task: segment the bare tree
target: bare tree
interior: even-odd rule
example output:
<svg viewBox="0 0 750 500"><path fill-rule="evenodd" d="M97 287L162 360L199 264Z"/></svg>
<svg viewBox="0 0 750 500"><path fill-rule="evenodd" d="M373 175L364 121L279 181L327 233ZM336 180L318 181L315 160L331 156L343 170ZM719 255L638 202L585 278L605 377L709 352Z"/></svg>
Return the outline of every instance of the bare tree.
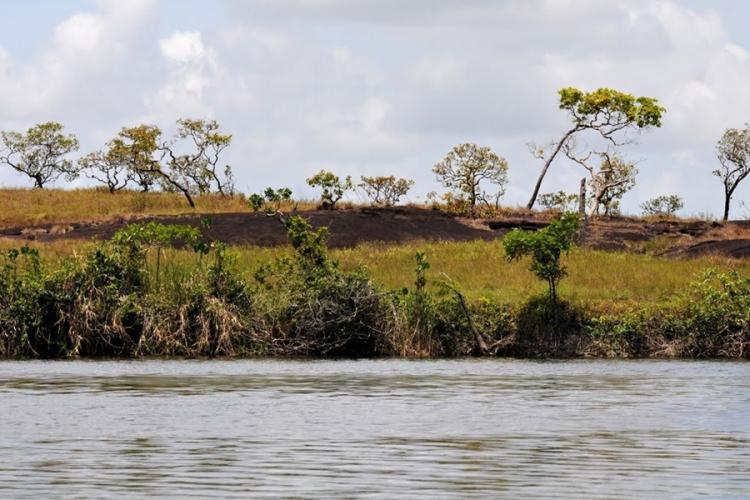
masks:
<svg viewBox="0 0 750 500"><path fill-rule="evenodd" d="M635 186L635 178L638 172L635 163L625 161L617 154L609 151L601 152L589 152L584 155L575 151L575 141L571 140L563 148L566 156L573 161L581 166L588 172L589 178L588 184L591 190L589 217L600 213L600 208L604 205L606 214L610 215L613 207L625 193ZM595 160L599 159L598 165Z"/></svg>
<svg viewBox="0 0 750 500"><path fill-rule="evenodd" d="M126 157L119 153L113 146L113 142L109 141L106 150L102 150L91 153L79 159L78 164L85 176L106 185L111 194L126 188L132 179L133 173L130 168Z"/></svg>
<svg viewBox="0 0 750 500"><path fill-rule="evenodd" d="M586 92L570 87L559 90L559 108L568 112L572 125L559 140L545 147L530 146L533 155L544 162L543 167L527 205L528 210L533 208L544 178L552 162L574 136L585 131L593 132L615 148L633 141L626 133L631 130L642 130L653 126L660 127L665 108L659 106L656 99L648 97L638 97L609 88L601 88L591 92Z"/></svg>
<svg viewBox="0 0 750 500"><path fill-rule="evenodd" d="M746 124L744 129L727 129L717 144L717 154L721 167L712 173L720 178L724 186L725 199L724 204L723 221L728 221L731 199L737 187L750 173L750 125Z"/></svg>
<svg viewBox="0 0 750 500"><path fill-rule="evenodd" d="M77 177L79 173L76 165L64 156L79 149L79 142L73 134L63 134L63 125L56 122L46 122L31 127L26 133L0 131L4 150L0 151L0 163L6 164L18 172L26 175L34 181L34 187L40 189L64 175L69 181Z"/></svg>

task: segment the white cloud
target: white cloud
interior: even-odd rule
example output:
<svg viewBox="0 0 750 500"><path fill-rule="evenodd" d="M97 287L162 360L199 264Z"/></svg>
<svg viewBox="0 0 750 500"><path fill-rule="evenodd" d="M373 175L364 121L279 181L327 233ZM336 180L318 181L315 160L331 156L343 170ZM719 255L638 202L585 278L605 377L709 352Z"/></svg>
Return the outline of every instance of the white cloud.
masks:
<svg viewBox="0 0 750 500"><path fill-rule="evenodd" d="M174 62L185 64L196 63L203 61L207 54L206 50L203 44L201 32L178 32L174 33L169 37L159 41L160 50L164 57Z"/></svg>
<svg viewBox="0 0 750 500"><path fill-rule="evenodd" d="M166 4L149 0L107 1L94 3L101 8L63 18L34 57L9 53L0 45L0 128L24 128L43 119L59 119L80 135L85 148L97 147L121 126L147 120L166 127L183 115L214 117L235 137L226 159L237 170L239 186L251 189L267 184L304 188L304 179L316 168L326 167L344 174L396 173L417 179L415 196L437 188L429 167L457 142L472 141L491 146L509 160L511 182L507 202L524 203L540 166L525 150L528 141L544 142L557 137L566 125L566 116L557 109L556 89L569 85L590 89L604 85L658 98L668 109L663 128L644 134L624 154L640 161L639 187L623 203L632 210L653 193L679 191L686 199L689 213L713 209L716 201L704 191L713 184L714 144L725 128L750 121L750 60L747 39L735 39L726 32L723 18L750 13L718 11L710 6L691 9L673 0L649 0L615 3L596 0L468 0L464 2L381 0L226 0L227 14L203 21L201 13L163 12ZM582 172L562 162L553 166L542 191L576 190ZM183 9L208 8L191 4Z"/></svg>

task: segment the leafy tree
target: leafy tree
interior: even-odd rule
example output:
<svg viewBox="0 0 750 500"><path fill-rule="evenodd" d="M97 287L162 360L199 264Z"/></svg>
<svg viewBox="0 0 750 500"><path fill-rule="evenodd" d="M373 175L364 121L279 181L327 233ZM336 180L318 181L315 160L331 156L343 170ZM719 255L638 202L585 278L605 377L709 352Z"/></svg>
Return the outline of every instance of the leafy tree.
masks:
<svg viewBox="0 0 750 500"><path fill-rule="evenodd" d="M579 196L576 194L569 194L562 191L545 193L539 195L539 204L546 209L554 209L564 211L575 210L579 202Z"/></svg>
<svg viewBox="0 0 750 500"><path fill-rule="evenodd" d="M220 155L231 143L232 135L219 133L219 124L215 120L179 119L177 134L170 142L166 142L161 145L161 149L167 156L170 169L173 178L182 178L181 185L191 185L201 194L209 193L214 185L218 194L227 195L232 195L234 190L232 169L227 164L220 173L219 160ZM181 155L177 151L185 151Z"/></svg>
<svg viewBox="0 0 750 500"><path fill-rule="evenodd" d="M196 207L192 195L207 193L215 183L217 191L223 194L231 194L233 190L230 167L226 167L223 180L217 171L219 155L231 143L231 136L218 133L218 124L214 121L180 119L176 135L170 140L164 140L161 129L151 125L143 125L123 129L112 143L114 152L126 158L135 179L146 192L158 179L165 190L183 193L191 208Z"/></svg>
<svg viewBox="0 0 750 500"><path fill-rule="evenodd" d="M403 178L397 178L393 176L385 176L371 177L361 176L362 182L358 185L375 204L389 206L396 205L401 197L406 195L411 187L414 185L414 181Z"/></svg>
<svg viewBox="0 0 750 500"><path fill-rule="evenodd" d="M633 141L627 135L627 131L638 131L652 127L660 127L662 116L666 110L658 104L657 99L649 97L638 97L609 88L601 88L591 92L585 92L576 88L568 87L559 90L559 108L567 112L571 121L571 126L558 141L544 148L532 147L533 154L544 162L543 167L526 208L532 209L535 203L543 180L550 166L555 158L574 136L585 131L593 132L613 146L620 146Z"/></svg>
<svg viewBox="0 0 750 500"><path fill-rule="evenodd" d="M319 187L322 189L321 198L321 208L329 210L335 209L335 205L343 196L345 192L353 188L351 177L347 176L343 181L336 175L331 172L321 170L313 176L307 179L307 183L312 187Z"/></svg>
<svg viewBox="0 0 750 500"><path fill-rule="evenodd" d="M108 190L112 193L125 189L133 178L134 174L130 167L127 157L123 155L121 149L114 148L114 141L110 141L107 145L107 149L93 152L79 159L78 164L81 171L89 178L97 181L107 186Z"/></svg>
<svg viewBox="0 0 750 500"><path fill-rule="evenodd" d="M737 187L750 173L750 125L746 124L744 129L727 129L717 144L717 153L721 168L711 172L720 178L724 186L725 197L723 217L723 221L727 222L729 215L731 198Z"/></svg>
<svg viewBox="0 0 750 500"><path fill-rule="evenodd" d="M469 143L464 143L454 147L441 162L437 163L433 168L436 177L445 187L454 191L460 198L466 197L466 201L472 210L479 200L489 204L488 196L486 192L482 190L482 185L485 181L497 186L498 192L493 196L496 204L504 193L504 187L507 182L507 175L508 165L506 160L496 154L488 147L482 147Z"/></svg>
<svg viewBox="0 0 750 500"><path fill-rule="evenodd" d="M103 153L109 155L114 159L120 159L124 164L131 179L145 192L150 191L156 183L159 176L156 172L160 170L157 154L162 132L158 127L150 125L140 125L132 127L124 127L113 140L108 143L108 149Z"/></svg>
<svg viewBox="0 0 750 500"><path fill-rule="evenodd" d="M640 204L644 215L651 216L670 216L679 210L684 206L683 200L677 195L662 195Z"/></svg>
<svg viewBox="0 0 750 500"><path fill-rule="evenodd" d="M519 260L526 255L531 256L531 264L529 269L539 278L547 282L549 290L549 298L553 304L557 304L557 287L562 278L567 275L566 268L560 264L561 255L569 251L574 236L579 226L579 219L577 213L568 212L561 215L559 219L554 220L545 228L535 232L525 231L517 228L508 233L503 240L506 257L509 261Z"/></svg>
<svg viewBox="0 0 750 500"><path fill-rule="evenodd" d="M18 172L26 175L34 181L34 187L39 189L65 175L68 180L76 178L79 174L78 170L73 162L64 157L79 148L79 142L73 134L63 134L63 125L56 122L45 122L32 127L25 133L2 131L0 135L4 147L0 154L0 163L4 163Z"/></svg>

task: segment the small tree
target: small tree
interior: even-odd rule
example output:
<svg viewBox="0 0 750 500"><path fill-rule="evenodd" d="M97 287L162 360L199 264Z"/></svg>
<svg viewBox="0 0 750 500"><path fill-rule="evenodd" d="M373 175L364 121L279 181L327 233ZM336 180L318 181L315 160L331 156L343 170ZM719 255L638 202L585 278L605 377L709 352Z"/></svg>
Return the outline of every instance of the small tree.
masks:
<svg viewBox="0 0 750 500"><path fill-rule="evenodd" d="M284 188L274 189L268 186L262 194L254 193L248 197L248 203L251 209L255 212L260 211L268 202L273 206L265 208L267 212L271 213L279 211L282 202L291 200L292 192L290 188Z"/></svg>
<svg viewBox="0 0 750 500"><path fill-rule="evenodd" d="M489 204L488 196L492 196L496 206L504 192L504 188L507 181L507 175L508 165L506 160L496 154L488 147L482 147L469 143L465 143L456 146L448 153L444 159L433 167L437 180L447 188L453 190L459 198L464 199L472 211L479 201ZM497 186L497 192L493 195L489 195L481 189L484 182L488 182Z"/></svg>
<svg viewBox="0 0 750 500"><path fill-rule="evenodd" d="M157 155L162 132L158 127L150 125L141 125L132 127L124 127L113 140L109 142L105 154L123 163L127 170L130 178L140 187L143 192L149 192L156 183L159 177L157 173L160 169L159 162Z"/></svg>
<svg viewBox="0 0 750 500"><path fill-rule="evenodd" d="M396 205L401 197L406 195L415 181L402 178L398 178L391 176L368 177L362 176L361 178L362 182L358 185L366 194L371 199L374 204L379 205L391 206Z"/></svg>
<svg viewBox="0 0 750 500"><path fill-rule="evenodd" d="M163 143L161 147L167 156L172 177L182 177L182 185L191 184L198 193L203 194L210 192L214 185L218 194L227 195L234 194L233 174L230 166L226 165L222 170L219 164L220 154L231 144L232 135L219 133L219 124L214 120L180 119L178 123L178 130L172 141ZM177 151L184 151L180 155Z"/></svg>
<svg viewBox="0 0 750 500"><path fill-rule="evenodd" d="M746 124L744 129L727 129L717 144L717 155L722 168L713 171L712 173L720 178L724 186L725 199L724 204L723 221L727 222L729 215L731 198L737 187L750 173L750 125Z"/></svg>
<svg viewBox="0 0 750 500"><path fill-rule="evenodd" d="M633 141L627 135L627 131L638 131L661 126L661 119L666 110L658 104L656 99L648 97L638 97L609 88L601 88L591 92L585 92L575 88L569 87L559 90L559 108L568 112L572 125L559 140L546 147L532 147L532 153L544 162L543 167L527 205L528 210L533 208L544 178L551 164L558 154L576 134L587 131L594 132L613 146L620 146Z"/></svg>
<svg viewBox="0 0 750 500"><path fill-rule="evenodd" d="M72 180L79 175L76 165L64 156L79 149L79 142L73 134L63 134L63 125L56 122L46 122L31 127L26 133L12 132L0 132L3 145L3 149L0 153L0 163L4 163L18 172L26 175L34 181L34 187L41 189L47 184L56 180L65 174L67 180Z"/></svg>
<svg viewBox="0 0 750 500"><path fill-rule="evenodd" d="M549 298L554 306L557 302L557 287L562 278L567 275L566 268L560 264L561 255L569 251L574 236L579 226L579 218L577 214L572 212L566 212L543 229L535 232L525 231L517 228L508 233L503 240L506 257L509 261L518 260L527 255L531 255L531 264L529 269L539 278L547 282L549 291Z"/></svg>
<svg viewBox="0 0 750 500"><path fill-rule="evenodd" d="M107 149L94 152L89 154L78 160L79 167L86 177L97 181L107 186L110 193L114 193L126 188L132 179L134 174L128 162L128 158L122 155L120 150L114 147L114 141L110 141L107 145Z"/></svg>
<svg viewBox="0 0 750 500"><path fill-rule="evenodd" d="M347 176L343 181L336 175L331 172L322 170L306 180L311 187L319 187L322 189L321 198L321 209L334 210L336 204L343 196L345 192L353 187L351 177Z"/></svg>
<svg viewBox="0 0 750 500"><path fill-rule="evenodd" d="M539 204L546 209L563 211L571 211L576 209L579 201L579 196L576 194L569 194L562 191L545 193L539 195Z"/></svg>
<svg viewBox="0 0 750 500"><path fill-rule="evenodd" d="M678 195L662 195L645 202L640 205L643 211L643 214L647 216L671 216L683 207L683 201Z"/></svg>

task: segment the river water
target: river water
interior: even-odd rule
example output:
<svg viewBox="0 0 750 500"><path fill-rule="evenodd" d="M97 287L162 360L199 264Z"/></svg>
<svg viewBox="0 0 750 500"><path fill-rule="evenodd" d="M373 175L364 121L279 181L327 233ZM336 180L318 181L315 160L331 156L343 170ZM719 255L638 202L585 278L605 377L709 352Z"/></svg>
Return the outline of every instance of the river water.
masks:
<svg viewBox="0 0 750 500"><path fill-rule="evenodd" d="M588 361L538 362L509 360L410 361L147 361L105 362L0 362L0 498L187 497L448 498L542 496L569 497L750 496L750 363L675 361Z"/></svg>

